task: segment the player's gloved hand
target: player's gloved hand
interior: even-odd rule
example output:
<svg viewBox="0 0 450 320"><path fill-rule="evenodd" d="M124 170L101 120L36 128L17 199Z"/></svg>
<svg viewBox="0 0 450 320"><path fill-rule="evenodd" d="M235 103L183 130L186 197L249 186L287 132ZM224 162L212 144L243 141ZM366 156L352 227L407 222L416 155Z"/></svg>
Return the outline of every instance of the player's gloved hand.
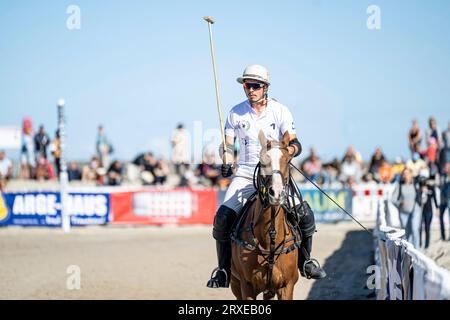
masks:
<svg viewBox="0 0 450 320"><path fill-rule="evenodd" d="M234 165L232 164L222 164L221 168L221 172L222 176L226 178L226 177L230 177L233 173Z"/></svg>

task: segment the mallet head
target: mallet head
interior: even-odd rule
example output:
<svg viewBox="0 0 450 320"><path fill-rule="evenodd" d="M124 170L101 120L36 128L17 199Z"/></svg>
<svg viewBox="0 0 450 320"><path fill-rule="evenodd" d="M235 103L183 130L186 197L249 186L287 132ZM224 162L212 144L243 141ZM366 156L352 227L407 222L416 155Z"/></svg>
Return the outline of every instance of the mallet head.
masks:
<svg viewBox="0 0 450 320"><path fill-rule="evenodd" d="M202 18L209 23L214 24L215 21L214 20L211 16L206 16Z"/></svg>

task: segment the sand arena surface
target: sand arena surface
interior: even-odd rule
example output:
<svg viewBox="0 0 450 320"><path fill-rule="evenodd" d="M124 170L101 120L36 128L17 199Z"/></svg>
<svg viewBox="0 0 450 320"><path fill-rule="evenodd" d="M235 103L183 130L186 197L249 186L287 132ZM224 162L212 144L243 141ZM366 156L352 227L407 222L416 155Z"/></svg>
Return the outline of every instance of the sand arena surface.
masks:
<svg viewBox="0 0 450 320"><path fill-rule="evenodd" d="M126 227L108 226L98 227L74 228L70 234L64 234L60 229L38 228L0 228L0 299L234 299L230 289L209 289L205 285L216 262L215 243L211 234L212 226L170 227ZM373 298L372 291L365 288L367 279L366 268L372 264L373 248L372 237L352 222L337 224L320 224L314 239L313 255L324 267L328 274L326 279L316 281L300 278L295 289L295 299L364 299ZM72 265L79 266L81 271L81 290L67 290L67 268Z"/></svg>

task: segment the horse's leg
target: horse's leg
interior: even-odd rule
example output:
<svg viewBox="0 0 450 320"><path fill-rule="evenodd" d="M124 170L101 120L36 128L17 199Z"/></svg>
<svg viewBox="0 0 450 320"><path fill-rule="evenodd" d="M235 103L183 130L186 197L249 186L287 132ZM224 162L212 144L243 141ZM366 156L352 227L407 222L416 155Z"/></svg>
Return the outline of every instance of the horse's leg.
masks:
<svg viewBox="0 0 450 320"><path fill-rule="evenodd" d="M231 277L231 281L230 283L231 289L237 300L242 300L242 296L240 280L238 279L232 274Z"/></svg>
<svg viewBox="0 0 450 320"><path fill-rule="evenodd" d="M256 300L256 294L254 289L252 285L248 283L244 280L243 280L239 283L241 283L241 289L242 299L245 300Z"/></svg>
<svg viewBox="0 0 450 320"><path fill-rule="evenodd" d="M277 294L278 300L293 300L294 286L294 282L290 281L286 286L281 288L277 290Z"/></svg>

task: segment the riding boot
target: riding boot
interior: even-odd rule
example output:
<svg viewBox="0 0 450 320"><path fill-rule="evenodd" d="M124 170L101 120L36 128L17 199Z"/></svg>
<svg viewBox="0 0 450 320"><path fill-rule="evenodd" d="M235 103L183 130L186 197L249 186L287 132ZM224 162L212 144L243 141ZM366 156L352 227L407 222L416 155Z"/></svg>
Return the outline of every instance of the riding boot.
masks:
<svg viewBox="0 0 450 320"><path fill-rule="evenodd" d="M225 288L229 287L231 272L231 241L216 241L216 246L218 261L218 268L214 269L210 279L207 283L207 287L212 288Z"/></svg>
<svg viewBox="0 0 450 320"><path fill-rule="evenodd" d="M315 279L322 279L326 277L326 273L321 267L317 260L310 258L310 254L312 250L312 235L303 239L301 245L299 252L298 259L298 266L300 273L303 277Z"/></svg>

